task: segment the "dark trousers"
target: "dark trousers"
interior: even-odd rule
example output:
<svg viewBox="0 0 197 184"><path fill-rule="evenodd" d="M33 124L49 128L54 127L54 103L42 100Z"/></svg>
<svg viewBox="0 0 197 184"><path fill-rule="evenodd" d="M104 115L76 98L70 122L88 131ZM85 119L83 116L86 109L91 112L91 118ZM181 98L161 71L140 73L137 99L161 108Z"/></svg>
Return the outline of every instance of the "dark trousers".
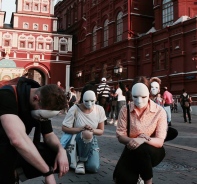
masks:
<svg viewBox="0 0 197 184"><path fill-rule="evenodd" d="M42 173L31 165L21 157L19 155L15 148L13 147L9 144L1 145L0 143L0 161L1 165L0 170L0 184L14 184L15 182L15 169L18 168L22 168L25 176L28 180L29 179L37 177L42 176ZM48 165L53 167L54 166L54 162L56 155L56 153L43 143L38 147L38 150L45 161ZM57 171L54 172L58 172L58 169Z"/></svg>
<svg viewBox="0 0 197 184"><path fill-rule="evenodd" d="M107 116L106 108L107 106L107 102L108 98L106 97L101 97L99 100L99 105L100 105L104 108L106 116Z"/></svg>
<svg viewBox="0 0 197 184"><path fill-rule="evenodd" d="M187 115L190 123L191 121L191 116L190 111L190 107L191 106L187 107L182 106L183 111L184 121L187 122L187 120L186 113Z"/></svg>
<svg viewBox="0 0 197 184"><path fill-rule="evenodd" d="M154 147L145 143L141 145L136 149L134 150L129 150L125 148L126 149L121 156L120 160L118 162L115 170L114 173L116 184L137 184L138 179L140 175L144 181L151 179L153 176L153 170L152 168L156 166L162 161L165 156L165 151L163 147L159 148Z"/></svg>
<svg viewBox="0 0 197 184"><path fill-rule="evenodd" d="M17 157L17 153L15 149L10 145L8 143L2 144L0 142L0 161L1 165L0 170L0 183L3 184L14 184L15 182L15 177L14 172L16 164Z"/></svg>

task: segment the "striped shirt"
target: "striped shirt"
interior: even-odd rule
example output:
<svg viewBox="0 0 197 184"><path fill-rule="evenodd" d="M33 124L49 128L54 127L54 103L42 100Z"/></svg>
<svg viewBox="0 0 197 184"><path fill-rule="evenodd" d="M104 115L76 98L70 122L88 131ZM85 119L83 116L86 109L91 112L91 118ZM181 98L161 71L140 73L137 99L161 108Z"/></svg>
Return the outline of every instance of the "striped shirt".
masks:
<svg viewBox="0 0 197 184"><path fill-rule="evenodd" d="M102 96L105 97L109 97L110 92L110 88L109 85L105 84L107 83L102 83L98 86L97 90L97 94L101 94L102 92Z"/></svg>

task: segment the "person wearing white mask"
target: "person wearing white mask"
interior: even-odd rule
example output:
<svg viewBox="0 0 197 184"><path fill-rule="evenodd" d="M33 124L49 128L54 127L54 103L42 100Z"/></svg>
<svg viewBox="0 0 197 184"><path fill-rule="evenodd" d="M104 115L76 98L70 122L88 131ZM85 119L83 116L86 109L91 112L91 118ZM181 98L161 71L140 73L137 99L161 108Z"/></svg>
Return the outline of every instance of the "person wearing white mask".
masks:
<svg viewBox="0 0 197 184"><path fill-rule="evenodd" d="M162 100L163 101L160 94L160 89L161 81L160 79L156 77L152 77L150 80L151 86L151 88L150 95L151 93L150 97L154 102L161 106L163 106Z"/></svg>
<svg viewBox="0 0 197 184"><path fill-rule="evenodd" d="M163 147L164 140L166 136L167 125L166 120L166 114L164 109L149 99L150 92L150 81L144 77L141 76L134 79L132 86L132 97L133 101L129 105L129 112L127 111L127 106L123 106L120 112L116 132L119 142L125 145L125 149L118 163L113 175L116 182L116 184L127 183L137 183L139 176L142 178L145 184L152 184L153 170L152 168L157 165L162 161L165 156L165 151ZM127 119L127 113L129 113L129 117L130 118L129 127L129 131L127 134ZM124 167L120 167L121 164Z"/></svg>
<svg viewBox="0 0 197 184"><path fill-rule="evenodd" d="M32 177L43 176L45 177L45 183L50 184L55 184L55 178L53 174L55 170L59 169L59 177L61 177L69 171L69 165L67 155L58 138L53 132L50 118L56 116L60 110L65 108L67 106L64 92L55 84L46 85L41 87L36 81L23 77L17 78L17 80L9 81L8 86L3 86L0 90L0 161L1 165L0 174L0 183L7 183L12 184L17 183L18 177L15 176L15 170L19 171L17 166L16 168L16 161L21 170L23 167L22 162L30 169L24 169L24 174L29 180L29 172ZM28 135L34 127L39 128L43 136L44 143L50 148L45 150L46 155L50 155L50 159L53 156L52 163L48 163L47 159L42 154ZM17 86L11 86L15 81Z"/></svg>
<svg viewBox="0 0 197 184"><path fill-rule="evenodd" d="M62 129L65 133L72 134L77 134L76 137L77 155L79 159L75 172L77 174L85 174L86 171L93 173L98 172L100 166L99 155L99 148L96 136L101 136L104 131L104 121L108 118L106 118L104 109L102 106L95 104L96 100L96 92L93 86L87 85L82 89L80 104L72 106L69 110L63 121Z"/></svg>
<svg viewBox="0 0 197 184"><path fill-rule="evenodd" d="M157 104L163 107L164 108L162 101L163 103L163 101L161 97L159 96L160 90L161 80L157 77L152 77L151 79L150 77L151 89L150 94L150 98ZM178 136L178 132L177 130L173 128L168 126L167 131L167 135L164 141L169 141L174 139Z"/></svg>

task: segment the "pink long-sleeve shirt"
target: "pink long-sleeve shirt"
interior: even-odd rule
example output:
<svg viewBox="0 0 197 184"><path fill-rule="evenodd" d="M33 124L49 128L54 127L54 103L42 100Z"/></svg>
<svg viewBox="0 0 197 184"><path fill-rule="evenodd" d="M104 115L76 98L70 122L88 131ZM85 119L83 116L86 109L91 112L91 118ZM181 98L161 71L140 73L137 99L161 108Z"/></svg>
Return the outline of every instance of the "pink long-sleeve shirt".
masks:
<svg viewBox="0 0 197 184"><path fill-rule="evenodd" d="M136 107L135 107L133 102L130 103L130 136L128 137L134 138L143 133L149 136L154 137L165 139L167 131L167 119L165 110L160 106L155 103L151 100L150 99L147 107L141 116L141 117L138 116L135 110ZM123 106L119 114L118 123L116 131L117 136L119 136L123 135L127 136L127 107Z"/></svg>

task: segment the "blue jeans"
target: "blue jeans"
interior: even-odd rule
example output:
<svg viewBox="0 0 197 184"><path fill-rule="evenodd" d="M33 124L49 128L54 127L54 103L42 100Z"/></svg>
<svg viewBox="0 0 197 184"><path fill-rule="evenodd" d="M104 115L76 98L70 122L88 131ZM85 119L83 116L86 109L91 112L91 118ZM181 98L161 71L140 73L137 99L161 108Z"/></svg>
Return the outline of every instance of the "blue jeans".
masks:
<svg viewBox="0 0 197 184"><path fill-rule="evenodd" d="M164 106L165 112L166 110L167 118L167 122L170 123L171 121L171 106Z"/></svg>
<svg viewBox="0 0 197 184"><path fill-rule="evenodd" d="M94 135L91 141L84 140L82 137L82 133L78 133L75 140L76 140L77 148L77 154L79 158L79 161L85 162L84 163L86 171L93 173L99 172L98 171L100 167L99 149L97 140L95 136Z"/></svg>

